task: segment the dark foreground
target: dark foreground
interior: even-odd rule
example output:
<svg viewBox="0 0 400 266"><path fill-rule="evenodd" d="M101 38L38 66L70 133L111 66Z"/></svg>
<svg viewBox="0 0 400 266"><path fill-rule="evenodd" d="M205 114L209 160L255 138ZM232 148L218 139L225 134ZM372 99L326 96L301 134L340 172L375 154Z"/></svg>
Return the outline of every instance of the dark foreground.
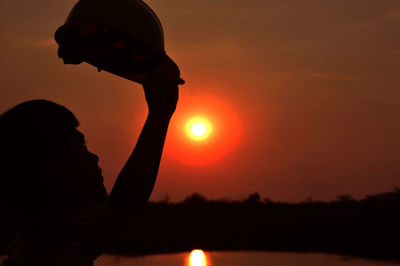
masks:
<svg viewBox="0 0 400 266"><path fill-rule="evenodd" d="M370 196L360 201L355 201L345 195L330 203L309 201L297 204L277 203L266 200L262 202L258 194L251 194L247 200L239 202L223 201L210 201L198 194L194 194L181 203L170 203L166 202L150 203L143 211L141 216L137 218L137 224L132 225L132 232L126 232L130 239L113 247L108 252L118 254L127 254L131 255L140 254L178 252L198 248L209 250L261 250L315 252L328 252L368 258L383 259L400 259L399 241L400 237L400 189L390 193ZM2 226L0 238L3 251L6 245L6 239L10 237L10 230L5 231Z"/></svg>
<svg viewBox="0 0 400 266"><path fill-rule="evenodd" d="M139 221L139 229L135 234L135 241L127 241L115 247L111 252L132 254L143 253L157 253L185 251L195 248L199 248L207 250L264 250L285 251L330 252L361 257L381 259L400 259L400 189L392 193L370 196L360 201L355 201L345 196L339 197L337 201L329 203L311 201L298 204L276 203L270 201L262 202L257 194L250 195L246 201L240 202L218 201L208 201L200 195L196 194L189 197L182 203L175 204L161 203L151 203L145 211L145 215Z"/></svg>

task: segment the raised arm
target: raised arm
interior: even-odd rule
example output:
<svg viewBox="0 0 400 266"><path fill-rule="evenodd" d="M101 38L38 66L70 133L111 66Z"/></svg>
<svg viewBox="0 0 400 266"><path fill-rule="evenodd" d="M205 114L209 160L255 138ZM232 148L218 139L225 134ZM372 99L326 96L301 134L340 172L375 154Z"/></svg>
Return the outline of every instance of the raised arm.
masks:
<svg viewBox="0 0 400 266"><path fill-rule="evenodd" d="M176 82L157 76L152 76L143 85L148 106L149 112L145 123L135 148L119 175L113 188L109 198L110 203L115 206L129 208L136 208L144 204L149 198L155 183L158 171L163 148L170 119L175 110L178 97L178 86Z"/></svg>

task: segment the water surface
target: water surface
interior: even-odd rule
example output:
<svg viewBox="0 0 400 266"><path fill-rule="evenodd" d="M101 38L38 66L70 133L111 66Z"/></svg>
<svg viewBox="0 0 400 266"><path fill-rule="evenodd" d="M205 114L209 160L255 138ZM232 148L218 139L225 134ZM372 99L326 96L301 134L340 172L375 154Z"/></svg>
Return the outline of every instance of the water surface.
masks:
<svg viewBox="0 0 400 266"><path fill-rule="evenodd" d="M206 252L207 262L204 266L395 266L399 266L400 262L390 262L370 260L343 256L317 253L300 253L278 252L252 252L245 251L241 252ZM189 253L178 253L174 254L152 255L136 257L125 257L109 255L101 255L95 262L95 266L183 266L199 266L188 262Z"/></svg>

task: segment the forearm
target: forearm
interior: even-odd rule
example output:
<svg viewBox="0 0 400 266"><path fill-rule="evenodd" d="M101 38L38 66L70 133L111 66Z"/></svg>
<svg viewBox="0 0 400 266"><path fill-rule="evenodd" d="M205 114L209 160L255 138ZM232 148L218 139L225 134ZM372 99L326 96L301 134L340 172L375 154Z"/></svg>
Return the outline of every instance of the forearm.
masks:
<svg viewBox="0 0 400 266"><path fill-rule="evenodd" d="M179 69L175 63L166 55L163 62L154 73L150 74L142 84L144 89L145 98L149 109L149 114L146 121L133 152L118 177L109 198L109 202L116 207L126 207L130 208L134 207L141 206L148 200L152 191L156 180L166 135L170 119L175 111L179 95L179 91L178 84L183 84L179 79L180 73Z"/></svg>
<svg viewBox="0 0 400 266"><path fill-rule="evenodd" d="M157 176L163 148L169 123L170 117L161 118L153 116L150 112L147 118L134 150L120 173L112 190L109 200L114 206L131 208L140 206L146 203L152 192Z"/></svg>

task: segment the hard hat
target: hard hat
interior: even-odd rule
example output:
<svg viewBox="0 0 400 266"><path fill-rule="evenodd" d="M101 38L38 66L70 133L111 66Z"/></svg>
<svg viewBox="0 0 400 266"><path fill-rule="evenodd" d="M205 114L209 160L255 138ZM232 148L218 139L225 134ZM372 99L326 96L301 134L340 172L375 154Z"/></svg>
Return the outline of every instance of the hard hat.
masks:
<svg viewBox="0 0 400 266"><path fill-rule="evenodd" d="M123 73L142 73L150 70L155 67L165 53L163 28L160 21L152 9L141 0L80 0L72 9L64 25L59 28L55 34L55 40L59 45L58 56L64 60L64 63L78 64L85 61L99 68L116 74Z"/></svg>

